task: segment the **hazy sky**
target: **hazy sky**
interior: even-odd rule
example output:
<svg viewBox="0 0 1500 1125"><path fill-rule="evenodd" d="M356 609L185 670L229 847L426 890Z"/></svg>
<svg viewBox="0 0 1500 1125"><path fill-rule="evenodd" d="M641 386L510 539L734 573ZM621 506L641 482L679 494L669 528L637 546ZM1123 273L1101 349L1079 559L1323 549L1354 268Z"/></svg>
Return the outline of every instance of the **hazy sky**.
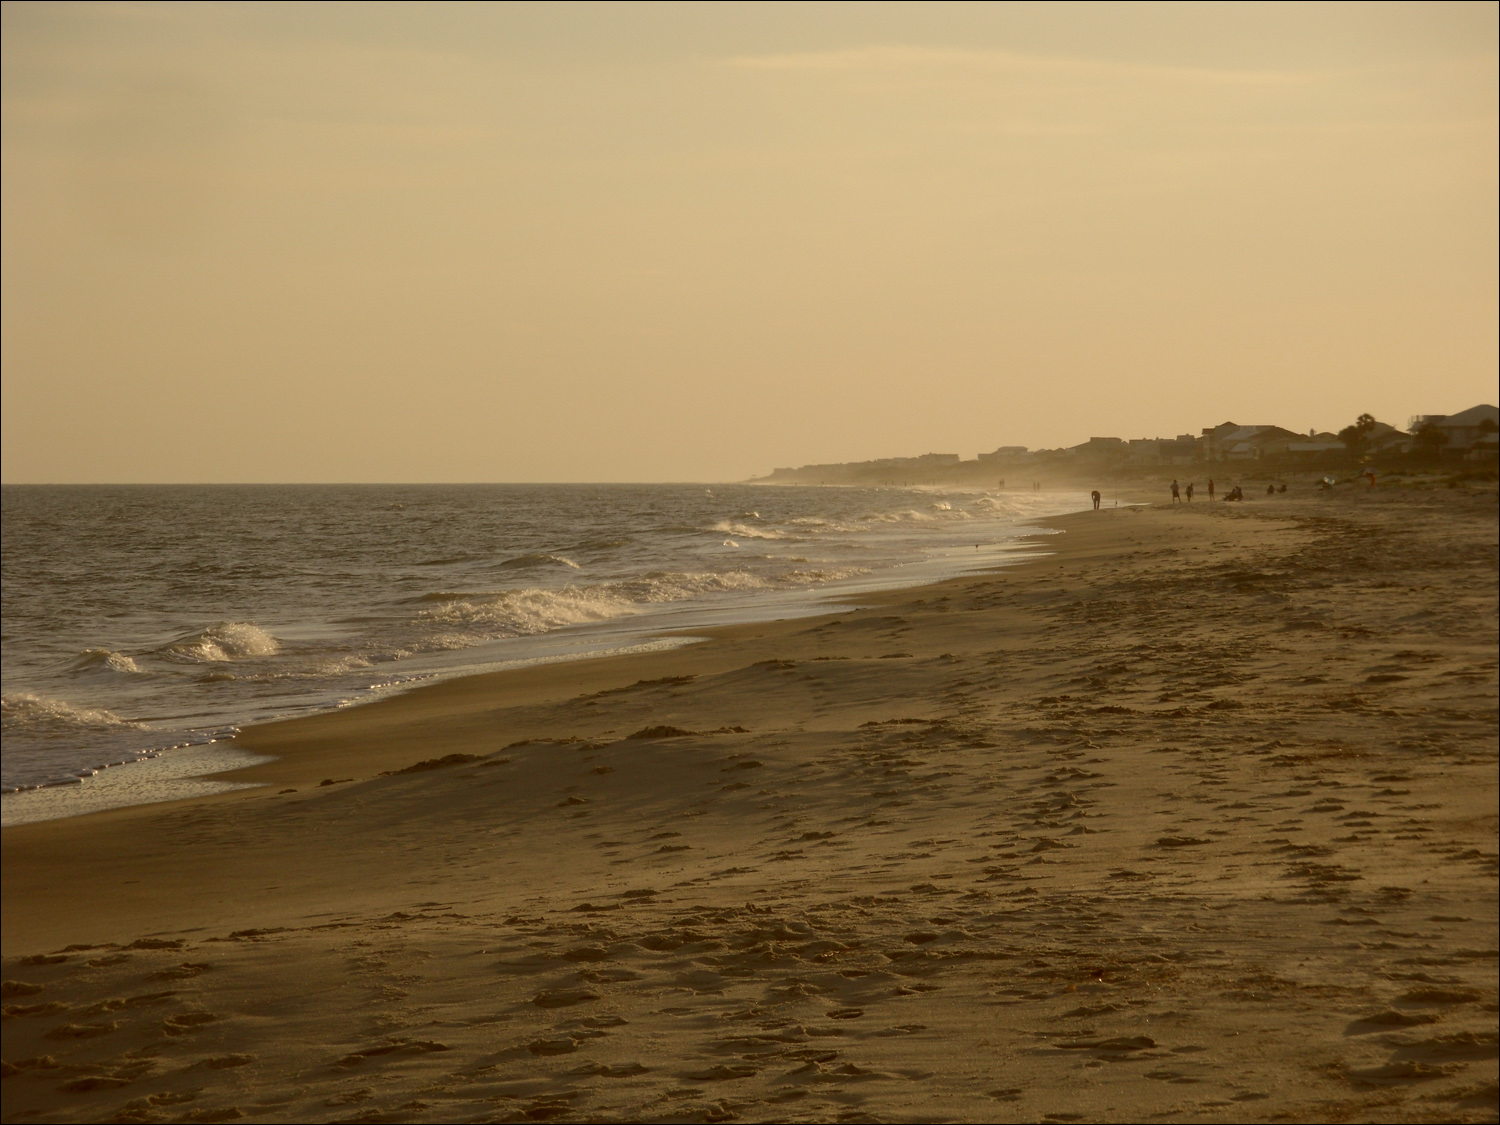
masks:
<svg viewBox="0 0 1500 1125"><path fill-rule="evenodd" d="M1336 429L1364 410L1391 422L1495 400L1497 373L1497 6L1493 4L529 5L3 4L3 431L4 481L420 481L736 479L799 463L1174 434L1229 420Z"/></svg>

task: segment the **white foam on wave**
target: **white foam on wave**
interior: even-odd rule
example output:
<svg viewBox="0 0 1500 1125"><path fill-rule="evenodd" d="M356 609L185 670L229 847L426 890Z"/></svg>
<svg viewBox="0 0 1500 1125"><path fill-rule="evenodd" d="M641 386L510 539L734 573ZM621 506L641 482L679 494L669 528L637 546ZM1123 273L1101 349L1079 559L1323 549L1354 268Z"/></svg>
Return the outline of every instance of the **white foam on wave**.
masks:
<svg viewBox="0 0 1500 1125"><path fill-rule="evenodd" d="M607 620L635 612L630 599L607 587L584 587L571 585L556 589L531 588L470 595L440 602L420 612L419 619L429 624L461 627L468 631L450 639L471 642L476 634L479 638L532 635L567 626ZM428 638L429 643L437 642L443 635ZM452 643L443 643L438 647L461 647Z"/></svg>
<svg viewBox="0 0 1500 1125"><path fill-rule="evenodd" d="M871 513L861 517L862 522L870 523L933 522L937 517L912 509L902 511L878 513Z"/></svg>
<svg viewBox="0 0 1500 1125"><path fill-rule="evenodd" d="M365 656L360 654L350 654L341 657L328 659L319 663L313 671L314 676L328 676L341 675L351 671L368 669L373 666L373 662Z"/></svg>
<svg viewBox="0 0 1500 1125"><path fill-rule="evenodd" d="M631 581L618 584L616 588L636 601L651 603L660 603L680 601L706 594L766 589L772 584L768 580L744 570L727 571L677 572L651 572Z"/></svg>
<svg viewBox="0 0 1500 1125"><path fill-rule="evenodd" d="M268 632L251 623L233 622L222 622L184 636L163 647L162 655L191 662L223 662L272 656L280 651L280 643Z"/></svg>
<svg viewBox="0 0 1500 1125"><path fill-rule="evenodd" d="M481 593L431 593L420 597L417 621L429 629L418 648L423 650L463 648L506 637L535 635L563 628L606 621L643 612L648 606L688 600L708 594L743 592L783 586L800 586L833 579L815 576L823 572L796 571L772 580L741 570L687 572L650 572L632 579L592 586L574 584L552 589L536 587Z"/></svg>
<svg viewBox="0 0 1500 1125"><path fill-rule="evenodd" d="M126 674L142 674L142 670L130 655L103 648L91 648L83 651L68 666L70 671L76 674L103 673Z"/></svg>
<svg viewBox="0 0 1500 1125"><path fill-rule="evenodd" d="M985 495L976 498L969 502L969 507L987 516L1024 516L1033 513L1035 505L1014 498Z"/></svg>
<svg viewBox="0 0 1500 1125"><path fill-rule="evenodd" d="M817 516L801 516L788 519L787 523L798 528L816 531L855 532L862 530L862 523Z"/></svg>
<svg viewBox="0 0 1500 1125"><path fill-rule="evenodd" d="M720 520L712 526L711 530L717 533L743 538L774 540L792 539L797 537L786 532L771 528L755 528L743 523L726 520Z"/></svg>
<svg viewBox="0 0 1500 1125"><path fill-rule="evenodd" d="M47 698L27 691L0 695L0 715L6 728L33 728L51 727L61 732L71 728L140 728L141 724L120 717L107 710L77 706L61 700Z"/></svg>
<svg viewBox="0 0 1500 1125"><path fill-rule="evenodd" d="M197 676L195 682L203 684L239 682L250 683L273 683L285 681L317 681L371 668L375 663L369 654L354 653L335 657L322 658L313 662L292 667L280 667L273 670L259 670L237 673L215 668ZM398 655L407 655L397 650Z"/></svg>

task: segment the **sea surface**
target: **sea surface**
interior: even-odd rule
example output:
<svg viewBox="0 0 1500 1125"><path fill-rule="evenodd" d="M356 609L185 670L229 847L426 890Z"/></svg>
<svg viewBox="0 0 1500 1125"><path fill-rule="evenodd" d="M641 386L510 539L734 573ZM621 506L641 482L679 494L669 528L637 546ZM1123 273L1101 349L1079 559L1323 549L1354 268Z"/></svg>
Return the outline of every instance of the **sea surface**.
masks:
<svg viewBox="0 0 1500 1125"><path fill-rule="evenodd" d="M815 612L834 596L934 580L1003 562L1038 518L1084 507L1082 494L738 485L476 485L468 486L7 486L3 490L0 667L4 687L0 777L6 803L40 787L86 785L105 768L138 761L127 804L152 799L154 776L162 799L177 792L187 762L246 723L354 704L426 680L506 666L687 643L680 631L718 623ZM153 763L175 749L182 755L173 767Z"/></svg>

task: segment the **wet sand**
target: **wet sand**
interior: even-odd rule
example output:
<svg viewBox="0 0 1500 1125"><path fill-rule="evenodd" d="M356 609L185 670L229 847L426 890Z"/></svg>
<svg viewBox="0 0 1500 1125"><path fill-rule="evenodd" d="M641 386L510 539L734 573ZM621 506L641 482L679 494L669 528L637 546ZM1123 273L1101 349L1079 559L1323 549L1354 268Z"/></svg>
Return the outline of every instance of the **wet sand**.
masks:
<svg viewBox="0 0 1500 1125"><path fill-rule="evenodd" d="M988 575L884 594L832 616L729 629L684 650L472 676L345 712L249 729L238 743L277 760L231 776L267 787L3 830L4 1120L1144 1120L1496 1120L1497 1110L1497 518L1489 491L1344 490L1227 504L1107 510L1057 520L1047 557Z"/></svg>

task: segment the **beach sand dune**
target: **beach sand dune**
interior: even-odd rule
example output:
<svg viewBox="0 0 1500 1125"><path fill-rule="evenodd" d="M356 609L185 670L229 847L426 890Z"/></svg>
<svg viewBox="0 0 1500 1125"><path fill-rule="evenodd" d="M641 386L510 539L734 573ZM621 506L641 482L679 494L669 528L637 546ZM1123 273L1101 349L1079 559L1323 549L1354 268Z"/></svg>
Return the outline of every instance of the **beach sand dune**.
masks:
<svg viewBox="0 0 1500 1125"><path fill-rule="evenodd" d="M889 593L824 618L736 627L688 649L473 677L332 715L248 729L239 743L277 759L234 775L267 788L4 830L4 1120L1140 1120L1494 1120L1497 1112L1496 505L1490 493L1375 491L1227 506L1106 510L1062 519L1045 557L993 574Z"/></svg>

